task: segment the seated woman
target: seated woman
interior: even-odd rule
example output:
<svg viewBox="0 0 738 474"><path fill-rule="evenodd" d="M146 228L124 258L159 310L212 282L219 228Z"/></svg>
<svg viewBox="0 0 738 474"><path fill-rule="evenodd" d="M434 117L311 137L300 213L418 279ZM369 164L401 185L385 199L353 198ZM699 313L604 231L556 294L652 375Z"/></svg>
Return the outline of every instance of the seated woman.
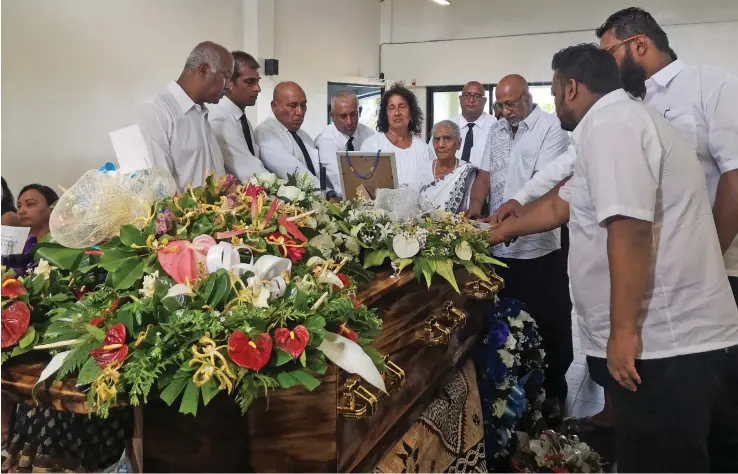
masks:
<svg viewBox="0 0 738 474"><path fill-rule="evenodd" d="M428 147L418 136L414 136L422 131L423 115L415 96L412 92L401 84L396 84L383 93L378 114L377 130L382 133L376 134L366 139L361 146L361 151L378 152L394 152L397 171L396 186L407 185L411 181L412 175L416 167L423 163L431 160Z"/></svg>
<svg viewBox="0 0 738 474"><path fill-rule="evenodd" d="M34 264L31 253L36 244L49 233L49 220L51 212L51 207L58 199L57 193L50 187L38 184L31 184L24 187L18 197L18 225L31 228L22 254L5 256L2 257L2 263L7 267L14 269L18 275L22 275Z"/></svg>
<svg viewBox="0 0 738 474"><path fill-rule="evenodd" d="M456 159L455 153L461 148L461 141L460 130L457 124L447 119L434 125L432 133L432 142L436 157L433 161L422 163L415 169L409 187L419 193L425 200L434 205L437 209L457 213L464 212L468 206L471 189L476 176L476 168L468 162Z"/></svg>

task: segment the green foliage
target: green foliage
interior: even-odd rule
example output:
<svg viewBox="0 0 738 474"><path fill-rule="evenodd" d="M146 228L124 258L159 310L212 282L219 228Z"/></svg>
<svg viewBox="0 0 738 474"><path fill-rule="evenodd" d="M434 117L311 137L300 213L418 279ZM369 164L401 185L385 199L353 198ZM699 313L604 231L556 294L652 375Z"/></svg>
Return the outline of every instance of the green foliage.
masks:
<svg viewBox="0 0 738 474"><path fill-rule="evenodd" d="M98 348L101 344L91 335L85 335L80 337L78 341L72 348L70 353L66 358L56 375L57 380L60 380L64 377L74 372L76 372L90 359L89 352L94 349Z"/></svg>

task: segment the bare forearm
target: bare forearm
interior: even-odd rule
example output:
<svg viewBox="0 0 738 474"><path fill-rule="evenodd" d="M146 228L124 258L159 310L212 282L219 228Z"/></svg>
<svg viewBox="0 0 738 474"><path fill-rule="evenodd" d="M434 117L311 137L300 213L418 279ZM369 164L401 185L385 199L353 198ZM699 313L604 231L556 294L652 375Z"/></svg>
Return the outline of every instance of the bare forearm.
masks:
<svg viewBox="0 0 738 474"><path fill-rule="evenodd" d="M505 219L497 230L508 240L522 236L540 233L555 229L569 221L569 204L554 193L543 197L532 205L523 207L530 209L516 217Z"/></svg>
<svg viewBox="0 0 738 474"><path fill-rule="evenodd" d="M485 171L479 171L473 184L470 196L470 210L480 211L484 202L490 194L490 181L489 172Z"/></svg>
<svg viewBox="0 0 738 474"><path fill-rule="evenodd" d="M610 311L611 327L611 333L632 333L636 331L638 321L647 289L652 278L652 226L650 222L630 218L616 217L609 221L607 226L608 232L607 247L611 285L611 307Z"/></svg>
<svg viewBox="0 0 738 474"><path fill-rule="evenodd" d="M733 241L738 233L738 170L733 170L722 174L718 185L715 203L713 210L713 214L722 251L724 253Z"/></svg>

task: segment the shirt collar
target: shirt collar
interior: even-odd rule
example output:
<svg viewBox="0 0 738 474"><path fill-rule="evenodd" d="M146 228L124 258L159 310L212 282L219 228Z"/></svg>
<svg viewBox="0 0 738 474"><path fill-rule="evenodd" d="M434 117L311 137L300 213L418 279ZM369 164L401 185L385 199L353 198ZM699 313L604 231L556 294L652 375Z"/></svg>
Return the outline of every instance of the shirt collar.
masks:
<svg viewBox="0 0 738 474"><path fill-rule="evenodd" d="M489 123L489 114L484 111L477 120L473 122L476 126L483 129L486 128ZM459 122L460 129L464 129L470 123L465 119L463 115L460 115Z"/></svg>
<svg viewBox="0 0 738 474"><path fill-rule="evenodd" d="M336 137L345 141L348 141L351 137L355 137L358 135L359 131L359 127L358 125L356 130L352 136L347 135L340 131L335 125L335 123L330 124L332 125L335 131Z"/></svg>
<svg viewBox="0 0 738 474"><path fill-rule="evenodd" d="M541 116L543 112L537 104L533 104L533 109L531 112L522 122L526 124L528 130L531 130L535 125Z"/></svg>
<svg viewBox="0 0 738 474"><path fill-rule="evenodd" d="M576 142L578 142L579 138L582 133L583 125L591 114L597 110L618 102L633 100L629 94L623 89L618 89L611 92L600 98L587 112L572 133L572 139Z"/></svg>
<svg viewBox="0 0 738 474"><path fill-rule="evenodd" d="M174 97L180 109L181 114L184 115L191 109L197 105L187 94L182 88L176 81L171 81L167 87L167 92ZM203 104L202 108L205 112L207 109Z"/></svg>
<svg viewBox="0 0 738 474"><path fill-rule="evenodd" d="M686 64L680 60L676 60L671 63L650 77L647 82L651 82L663 87L667 87L670 82L683 70L686 68Z"/></svg>
<svg viewBox="0 0 738 474"><path fill-rule="evenodd" d="M231 100L225 96L220 99L218 105L222 108L224 112L231 116L238 121L244 116L244 111L241 109Z"/></svg>

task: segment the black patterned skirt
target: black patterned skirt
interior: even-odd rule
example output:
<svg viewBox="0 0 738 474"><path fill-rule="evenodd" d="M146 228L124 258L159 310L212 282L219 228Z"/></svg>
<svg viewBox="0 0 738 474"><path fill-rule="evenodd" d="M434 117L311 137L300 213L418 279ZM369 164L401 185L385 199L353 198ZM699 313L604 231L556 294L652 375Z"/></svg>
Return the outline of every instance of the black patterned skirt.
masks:
<svg viewBox="0 0 738 474"><path fill-rule="evenodd" d="M9 434L8 457L1 468L5 472L90 472L103 471L120 460L125 449L127 440L131 438L133 417L130 409L112 409L107 419L55 410L48 407L32 407L25 405L18 405L14 423Z"/></svg>

